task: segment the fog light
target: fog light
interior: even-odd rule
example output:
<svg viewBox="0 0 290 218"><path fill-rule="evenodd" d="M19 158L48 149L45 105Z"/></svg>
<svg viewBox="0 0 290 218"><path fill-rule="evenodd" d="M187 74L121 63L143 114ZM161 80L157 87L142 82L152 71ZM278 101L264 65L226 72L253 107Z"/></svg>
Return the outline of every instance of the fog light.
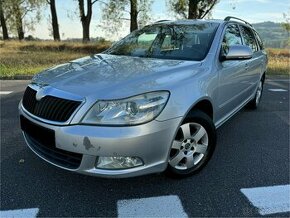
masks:
<svg viewBox="0 0 290 218"><path fill-rule="evenodd" d="M96 164L96 168L105 169L126 169L135 167L143 165L143 161L140 158L136 157L99 157L97 162Z"/></svg>

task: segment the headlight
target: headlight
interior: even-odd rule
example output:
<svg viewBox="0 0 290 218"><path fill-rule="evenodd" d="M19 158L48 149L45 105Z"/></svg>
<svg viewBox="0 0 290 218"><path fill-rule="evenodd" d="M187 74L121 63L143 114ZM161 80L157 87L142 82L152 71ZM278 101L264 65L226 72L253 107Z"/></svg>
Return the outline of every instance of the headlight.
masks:
<svg viewBox="0 0 290 218"><path fill-rule="evenodd" d="M161 112L165 106L169 97L169 92L165 91L160 91L158 92L153 92L140 95L132 97L126 99L105 101L98 101L87 113L81 123L91 124L104 125L134 125L143 123L148 122L156 118Z"/></svg>

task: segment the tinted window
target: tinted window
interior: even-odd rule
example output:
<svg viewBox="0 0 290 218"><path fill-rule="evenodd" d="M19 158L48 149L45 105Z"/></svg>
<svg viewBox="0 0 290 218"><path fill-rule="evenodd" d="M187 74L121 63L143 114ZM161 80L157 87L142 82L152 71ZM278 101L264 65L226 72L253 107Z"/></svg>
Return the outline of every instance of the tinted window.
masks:
<svg viewBox="0 0 290 218"><path fill-rule="evenodd" d="M255 38L253 32L248 28L244 26L241 26L241 30L243 38L244 38L245 44L251 48L253 52L259 51L258 50L258 46L257 46Z"/></svg>
<svg viewBox="0 0 290 218"><path fill-rule="evenodd" d="M260 48L262 51L264 48L263 41L261 39L259 35L255 30L254 33Z"/></svg>
<svg viewBox="0 0 290 218"><path fill-rule="evenodd" d="M219 24L213 23L197 23L190 25L170 25L158 24L146 27L132 33L114 45L108 50L105 52L114 55L121 55L141 57L170 59L185 60L201 60L205 58L211 45L215 32Z"/></svg>
<svg viewBox="0 0 290 218"><path fill-rule="evenodd" d="M137 43L138 44L142 47L142 46L146 46L145 47L149 45L150 46L155 39L157 35L157 34L153 32L154 33L145 33L141 34L138 38Z"/></svg>
<svg viewBox="0 0 290 218"><path fill-rule="evenodd" d="M242 40L238 26L239 25L233 24L231 24L226 28L225 33L222 44L222 51L225 56L228 52L229 46L236 45L242 45Z"/></svg>

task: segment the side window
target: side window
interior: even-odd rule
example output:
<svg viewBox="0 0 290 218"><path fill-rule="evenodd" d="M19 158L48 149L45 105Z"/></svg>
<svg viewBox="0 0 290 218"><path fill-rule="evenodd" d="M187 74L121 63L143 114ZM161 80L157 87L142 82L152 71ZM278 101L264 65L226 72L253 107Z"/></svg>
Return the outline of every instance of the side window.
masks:
<svg viewBox="0 0 290 218"><path fill-rule="evenodd" d="M258 47L256 42L255 37L252 31L248 28L244 26L241 26L241 30L243 38L244 38L245 44L245 45L249 46L252 50L254 52L258 51Z"/></svg>
<svg viewBox="0 0 290 218"><path fill-rule="evenodd" d="M238 26L239 25L233 24L231 24L226 28L225 33L222 44L222 51L225 56L228 52L230 46L235 45L242 45L242 40Z"/></svg>
<svg viewBox="0 0 290 218"><path fill-rule="evenodd" d="M161 51L170 51L179 49L180 45L179 47L180 42L178 45L178 41L174 39L175 38L171 35L167 34L163 40L162 44L161 45Z"/></svg>
<svg viewBox="0 0 290 218"><path fill-rule="evenodd" d="M262 49L263 51L264 47L263 42L260 37L258 33L255 31L254 32L255 35L261 51Z"/></svg>
<svg viewBox="0 0 290 218"><path fill-rule="evenodd" d="M138 38L138 45L143 46L150 46L152 44L155 39L157 35L157 33L145 33L141 34Z"/></svg>

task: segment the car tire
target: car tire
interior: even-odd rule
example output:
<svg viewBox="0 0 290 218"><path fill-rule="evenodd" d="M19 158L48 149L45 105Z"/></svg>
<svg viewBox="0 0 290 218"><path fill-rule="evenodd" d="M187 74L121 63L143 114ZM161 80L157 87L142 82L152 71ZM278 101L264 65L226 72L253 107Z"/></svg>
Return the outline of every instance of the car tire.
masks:
<svg viewBox="0 0 290 218"><path fill-rule="evenodd" d="M169 156L168 162L168 166L166 171L167 175L172 177L179 178L187 177L194 174L198 172L207 164L211 157L215 149L216 143L216 130L212 120L207 114L199 110L195 110L187 116L178 129L177 133L172 143Z"/></svg>
<svg viewBox="0 0 290 218"><path fill-rule="evenodd" d="M260 103L262 97L263 91L263 87L264 83L263 79L261 79L256 90L255 97L249 102L247 106L249 106L247 107L254 110L257 109Z"/></svg>

